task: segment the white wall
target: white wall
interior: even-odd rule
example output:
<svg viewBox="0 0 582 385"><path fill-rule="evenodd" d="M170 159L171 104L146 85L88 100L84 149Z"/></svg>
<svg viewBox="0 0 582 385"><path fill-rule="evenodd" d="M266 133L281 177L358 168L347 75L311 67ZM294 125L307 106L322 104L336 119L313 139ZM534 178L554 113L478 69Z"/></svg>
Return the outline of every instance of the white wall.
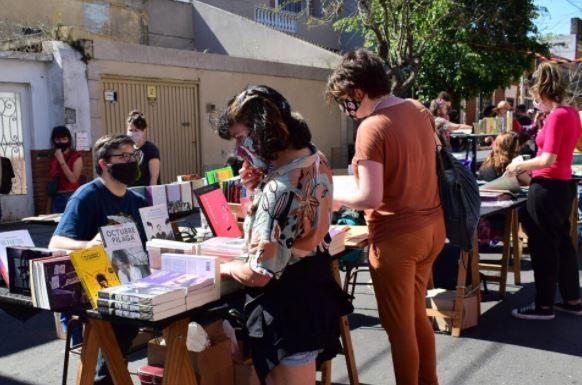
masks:
<svg viewBox="0 0 582 385"><path fill-rule="evenodd" d="M4 52L0 52L0 84L7 83L25 85L29 88L30 106L29 120L30 124L30 136L29 140L30 146L25 150L36 149L46 149L50 147L50 130L56 125L62 123L64 114L62 93L59 89L57 82L52 82L50 71L52 56L44 54L31 54Z"/></svg>

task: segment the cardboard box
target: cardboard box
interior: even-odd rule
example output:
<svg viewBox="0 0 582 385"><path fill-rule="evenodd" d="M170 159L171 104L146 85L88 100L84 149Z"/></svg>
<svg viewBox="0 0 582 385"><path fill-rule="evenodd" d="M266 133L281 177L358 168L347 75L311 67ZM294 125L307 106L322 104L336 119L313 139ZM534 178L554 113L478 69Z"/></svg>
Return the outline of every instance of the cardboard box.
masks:
<svg viewBox="0 0 582 385"><path fill-rule="evenodd" d="M456 291L453 290L437 289L428 290L426 298L426 307L441 311L450 311L454 310ZM477 325L479 317L478 310L478 300L476 295L471 295L464 298L463 307L463 317L461 329L466 329ZM451 332L452 328L453 320L435 316L433 324L436 329L445 332Z"/></svg>
<svg viewBox="0 0 582 385"><path fill-rule="evenodd" d="M257 375L251 360L249 359L243 361L234 361L234 385L260 385L260 383Z"/></svg>
<svg viewBox="0 0 582 385"><path fill-rule="evenodd" d="M206 326L205 329L209 336L212 345L200 352L189 352L189 356L196 374L198 385L233 385L234 377L234 369L231 350L231 343L229 338L225 334L222 327L222 321L217 321ZM148 347L148 364L154 366L163 366L165 361L166 347L162 337L150 340Z"/></svg>

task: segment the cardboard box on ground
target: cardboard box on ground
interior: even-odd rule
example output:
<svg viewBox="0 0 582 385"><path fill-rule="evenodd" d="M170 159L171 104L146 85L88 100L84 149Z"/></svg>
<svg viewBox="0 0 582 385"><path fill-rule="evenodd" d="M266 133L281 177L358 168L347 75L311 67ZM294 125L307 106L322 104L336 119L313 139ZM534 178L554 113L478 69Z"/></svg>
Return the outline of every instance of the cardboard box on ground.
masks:
<svg viewBox="0 0 582 385"><path fill-rule="evenodd" d="M222 321L217 321L208 325L204 328L208 335L211 343L209 347L200 352L189 352L189 356L196 374L198 385L234 385L234 367L231 350L231 344L230 340L222 328ZM148 364L154 366L163 366L166 355L166 345L162 344L163 338L151 339L148 345Z"/></svg>
<svg viewBox="0 0 582 385"><path fill-rule="evenodd" d="M453 311L455 303L456 291L443 289L431 289L433 290L428 290L426 298L426 306L429 308L441 311ZM466 329L478 325L478 300L476 295L469 295L464 298L463 305L463 317L461 329ZM452 329L453 320L440 317L434 317L433 324L436 330L437 330L449 333Z"/></svg>

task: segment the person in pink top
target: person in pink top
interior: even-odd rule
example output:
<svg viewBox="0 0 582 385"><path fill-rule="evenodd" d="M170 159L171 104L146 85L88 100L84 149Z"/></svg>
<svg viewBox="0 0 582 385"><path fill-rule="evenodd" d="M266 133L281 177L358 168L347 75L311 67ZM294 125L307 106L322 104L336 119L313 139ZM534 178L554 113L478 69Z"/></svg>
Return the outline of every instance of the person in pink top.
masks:
<svg viewBox="0 0 582 385"><path fill-rule="evenodd" d="M527 234L535 280L536 294L534 303L511 311L514 317L532 320L550 320L555 317L554 310L582 316L578 262L570 234L570 221L569 217L576 192L576 186L571 180L571 167L574 149L582 130L580 119L576 109L562 104L567 85L558 65L543 62L533 74L531 92L537 108L542 111L548 113L544 126L537 136L536 143L539 147L536 158L517 164L510 164L506 170L511 176L530 171L533 177L529 191L525 214L522 218L522 223ZM554 304L556 286L559 286L562 302Z"/></svg>

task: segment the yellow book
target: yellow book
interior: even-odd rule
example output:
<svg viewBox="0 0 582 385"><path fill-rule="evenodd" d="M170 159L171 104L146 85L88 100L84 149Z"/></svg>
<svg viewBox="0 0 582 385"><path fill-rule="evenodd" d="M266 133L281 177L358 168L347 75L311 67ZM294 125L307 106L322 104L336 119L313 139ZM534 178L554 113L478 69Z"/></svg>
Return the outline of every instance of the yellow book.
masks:
<svg viewBox="0 0 582 385"><path fill-rule="evenodd" d="M71 252L70 255L72 264L89 299L93 308L97 308L97 297L99 289L120 285L120 282L112 267L108 256L102 246L93 246L95 247Z"/></svg>

